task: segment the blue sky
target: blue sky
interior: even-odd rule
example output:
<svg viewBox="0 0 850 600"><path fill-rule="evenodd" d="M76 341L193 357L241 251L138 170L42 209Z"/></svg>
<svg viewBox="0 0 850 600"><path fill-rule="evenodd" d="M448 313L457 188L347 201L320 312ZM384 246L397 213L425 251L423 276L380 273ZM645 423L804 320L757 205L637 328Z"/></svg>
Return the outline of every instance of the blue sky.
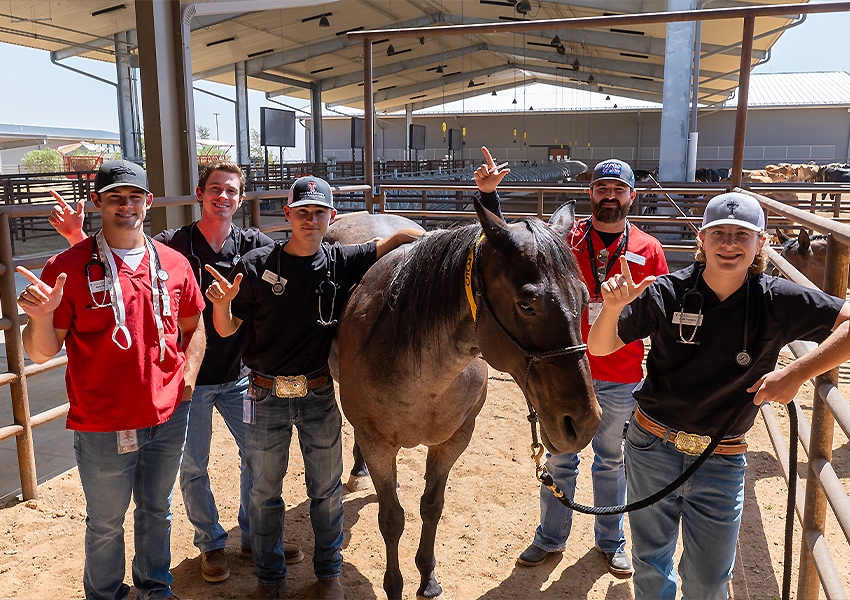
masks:
<svg viewBox="0 0 850 600"><path fill-rule="evenodd" d="M53 65L47 52L0 43L0 61L3 65L3 78L7 85L0 97L0 122L25 125L37 125L118 131L115 88ZM786 32L774 46L770 61L756 69L755 73L807 72L812 71L850 71L850 54L846 46L846 38L850 29L850 13L810 14L803 24ZM195 92L196 122L210 129L212 137L216 137L216 118L214 113L218 113L218 138L231 143L235 141L235 117L233 103ZM539 85L527 88L525 101L531 106L542 108L555 102L562 105L569 91ZM65 61L70 65L114 82L115 76L114 64L78 58ZM465 100L466 110L503 110L501 104L510 102L512 95L504 91L494 98L487 94L475 100ZM254 129L258 127L260 106L282 107L266 100L261 92L249 92L249 122ZM233 87L201 81L196 86L230 98L234 97ZM299 126L296 136L298 147L287 150L283 160L304 158L303 131ZM281 99L286 104L308 108L307 100ZM579 92L588 96L579 100L583 106L593 103L598 95ZM516 96L522 102L522 90Z"/></svg>

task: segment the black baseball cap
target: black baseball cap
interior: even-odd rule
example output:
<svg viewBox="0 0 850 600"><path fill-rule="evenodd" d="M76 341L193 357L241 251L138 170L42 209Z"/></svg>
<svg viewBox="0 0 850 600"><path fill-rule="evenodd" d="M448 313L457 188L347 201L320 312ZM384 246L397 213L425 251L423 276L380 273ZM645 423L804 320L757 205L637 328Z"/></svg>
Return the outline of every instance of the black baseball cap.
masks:
<svg viewBox="0 0 850 600"><path fill-rule="evenodd" d="M625 183L634 190L635 184L635 180L633 172L630 166L623 161L616 159L608 159L597 164L594 169L591 182L591 185L597 181L602 180L617 180Z"/></svg>
<svg viewBox="0 0 850 600"><path fill-rule="evenodd" d="M125 186L129 186L138 188L149 194L147 175L142 167L132 162L124 160L114 160L103 163L96 175L94 181L94 192L101 193L117 187Z"/></svg>
<svg viewBox="0 0 850 600"><path fill-rule="evenodd" d="M289 191L288 198L288 206L292 207L296 207L308 205L319 205L334 209L332 191L330 185L323 179L312 176L307 176L299 178L295 181Z"/></svg>

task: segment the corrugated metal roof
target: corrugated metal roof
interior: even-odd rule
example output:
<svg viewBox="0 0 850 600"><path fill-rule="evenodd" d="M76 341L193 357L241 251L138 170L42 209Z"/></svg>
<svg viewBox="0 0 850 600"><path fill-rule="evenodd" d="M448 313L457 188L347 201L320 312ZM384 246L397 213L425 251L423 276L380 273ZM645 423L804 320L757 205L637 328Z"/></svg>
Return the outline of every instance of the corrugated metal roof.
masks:
<svg viewBox="0 0 850 600"><path fill-rule="evenodd" d="M787 73L773 73L753 74L750 80L749 97L748 106L789 106L850 105L850 73L842 71L835 72ZM737 104L737 96L726 102L727 106Z"/></svg>

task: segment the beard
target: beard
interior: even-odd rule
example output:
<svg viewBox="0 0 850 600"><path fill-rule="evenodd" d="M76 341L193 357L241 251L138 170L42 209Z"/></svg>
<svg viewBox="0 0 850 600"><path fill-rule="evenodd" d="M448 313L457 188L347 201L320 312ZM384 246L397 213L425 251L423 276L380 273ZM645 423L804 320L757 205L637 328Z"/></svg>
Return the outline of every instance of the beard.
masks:
<svg viewBox="0 0 850 600"><path fill-rule="evenodd" d="M623 220L627 215L629 207L621 205L618 201L616 206L604 205L600 202L592 202L591 205L592 213L597 220L603 223L616 223Z"/></svg>

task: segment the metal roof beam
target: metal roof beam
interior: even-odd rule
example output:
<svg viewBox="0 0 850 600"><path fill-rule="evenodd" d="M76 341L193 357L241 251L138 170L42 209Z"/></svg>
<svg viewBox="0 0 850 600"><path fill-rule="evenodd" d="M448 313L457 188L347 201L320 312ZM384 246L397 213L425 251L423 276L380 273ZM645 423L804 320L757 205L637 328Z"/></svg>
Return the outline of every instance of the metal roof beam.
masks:
<svg viewBox="0 0 850 600"><path fill-rule="evenodd" d="M640 79L635 79L628 77L613 76L602 73L594 74L594 80L590 87L584 87L588 91L595 91L595 86L613 86L626 89L657 93L660 97L663 91L663 81L647 81ZM531 64L520 68L525 71L549 75L569 80L569 77L564 75L562 70L551 67ZM584 86L589 86L585 82Z"/></svg>
<svg viewBox="0 0 850 600"><path fill-rule="evenodd" d="M380 92L375 92L373 97L376 104L397 98L415 95L445 85L453 85L467 80L494 74L503 71L518 68L515 64L509 63L487 68L431 80L416 84L394 88ZM356 102L362 102L362 95L337 101L325 104L328 106L347 105Z"/></svg>
<svg viewBox="0 0 850 600"><path fill-rule="evenodd" d="M662 94L658 94L647 91L640 91L629 89L621 89L609 85L609 89L605 90L605 94L613 94L618 96L662 104L663 100ZM565 80L555 80L542 78L536 80L541 83L573 89L588 91L587 84Z"/></svg>
<svg viewBox="0 0 850 600"><path fill-rule="evenodd" d="M314 82L304 81L271 73L258 73L250 75L250 77L272 82L278 83L282 85L287 85L312 90L315 86Z"/></svg>
<svg viewBox="0 0 850 600"><path fill-rule="evenodd" d="M483 94L490 93L494 90L498 92L512 89L516 87L523 87L522 84L516 84L510 82L494 86L489 86L479 92L467 92L449 95L444 97L440 96L411 103L409 100L405 103L401 103L390 107L385 107L380 110L389 112L403 109L409 104L412 110L419 110L430 107L459 100L471 98ZM524 81L526 85L539 82L537 78L529 78Z"/></svg>

